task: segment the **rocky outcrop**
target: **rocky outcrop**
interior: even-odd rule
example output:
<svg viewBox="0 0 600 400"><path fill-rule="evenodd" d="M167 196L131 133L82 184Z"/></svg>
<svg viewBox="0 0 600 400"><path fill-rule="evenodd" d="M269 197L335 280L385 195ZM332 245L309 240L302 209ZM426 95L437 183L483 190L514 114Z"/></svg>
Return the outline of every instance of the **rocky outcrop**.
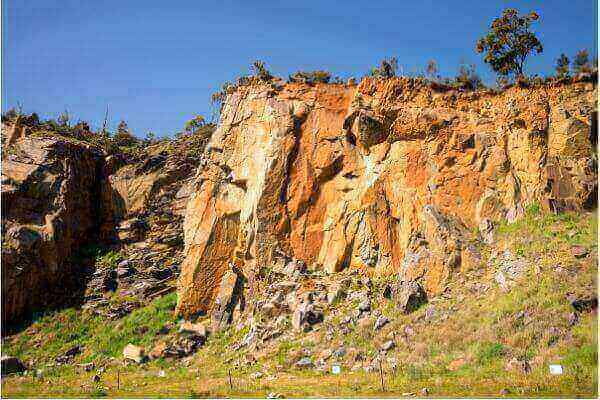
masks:
<svg viewBox="0 0 600 400"><path fill-rule="evenodd" d="M200 156L213 128L208 124L195 134L158 142L153 145L138 145L126 154L120 148L112 149L110 154L98 144L102 137L89 131L84 132L89 142L50 130L34 118L21 117L10 121L3 127L2 206L2 322L19 322L23 315L42 311L50 306L65 306L75 300L95 309L103 307L103 315L118 318L131 311L148 299L174 290L173 282L178 276L183 247L183 216L191 182L200 161ZM124 301L114 310L103 294L123 288L123 296L138 297L139 301ZM110 250L120 253L118 269L108 263L98 263L95 258Z"/></svg>
<svg viewBox="0 0 600 400"><path fill-rule="evenodd" d="M98 192L101 177L100 172L103 156L99 150L85 143L56 136L28 134L27 129L17 124L4 127L7 132L3 144L2 189L2 322L9 322L26 313L34 312L76 294L74 288L81 285L82 275L69 259L79 247L87 243L96 236L99 217Z"/></svg>
<svg viewBox="0 0 600 400"><path fill-rule="evenodd" d="M204 147L213 129L209 125L201 132L161 142L145 147L138 158L118 168L110 165L118 164L118 160L107 160L106 169L112 168L102 188L101 203L105 210L100 228L103 240L117 249L119 260L115 270L114 265L96 264L95 270L85 290L85 308L91 309L96 313L113 319L118 318L145 304L148 300L168 293L174 290L183 257L183 218L193 176L199 164ZM115 306L104 295L109 292L129 300Z"/></svg>
<svg viewBox="0 0 600 400"><path fill-rule="evenodd" d="M178 312L187 317L212 310L224 276L234 269L245 277L245 291L251 296L258 286L257 272L272 263L276 254L284 253L314 268L331 272L357 268L369 274L397 274L401 282L419 282L428 296L441 292L451 275L478 265L478 253L469 243L470 232L481 226L488 241L495 221L520 219L528 206L535 203L547 210L577 210L595 205L597 189L597 164L591 127L596 110L596 86L588 82L532 88L513 87L502 92L436 92L425 81L402 78L366 79L359 86L294 84L241 86L227 97L221 116L221 123L209 142L188 204L185 221L185 257L180 278Z"/></svg>

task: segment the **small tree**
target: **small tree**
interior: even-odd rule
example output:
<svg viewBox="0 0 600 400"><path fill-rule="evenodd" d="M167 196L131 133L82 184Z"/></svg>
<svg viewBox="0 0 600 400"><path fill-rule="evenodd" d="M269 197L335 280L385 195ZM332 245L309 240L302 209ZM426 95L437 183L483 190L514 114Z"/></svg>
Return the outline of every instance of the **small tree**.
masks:
<svg viewBox="0 0 600 400"><path fill-rule="evenodd" d="M483 86L482 81L475 69L475 65L471 64L471 65L462 64L459 69L457 76L455 77L455 81L459 87L472 90L476 90Z"/></svg>
<svg viewBox="0 0 600 400"><path fill-rule="evenodd" d="M19 113L15 107L11 107L11 108L6 111L6 112L2 114L2 121L8 120L12 120L16 119L19 115Z"/></svg>
<svg viewBox="0 0 600 400"><path fill-rule="evenodd" d="M541 53L543 50L542 44L531 30L531 24L539 19L539 15L534 12L524 15L519 15L516 9L506 9L501 16L493 21L489 32L482 38L478 40L476 47L478 53L485 53L484 61L489 64L493 70L501 75L506 76L512 75L516 77L523 75L524 67L525 62L530 53Z"/></svg>
<svg viewBox="0 0 600 400"><path fill-rule="evenodd" d="M186 122L184 129L185 134L193 134L199 129L206 125L205 119L201 115L197 115L197 116L193 118Z"/></svg>
<svg viewBox="0 0 600 400"><path fill-rule="evenodd" d="M259 60L256 60L252 65L251 69L255 77L257 77L260 81L267 82L271 81L273 78L272 74L268 71L264 62Z"/></svg>
<svg viewBox="0 0 600 400"><path fill-rule="evenodd" d="M228 93L234 89L234 85L230 82L226 82L222 85L220 90L211 94L211 102L213 107L212 110L211 120L214 121L218 120L220 114Z"/></svg>
<svg viewBox="0 0 600 400"><path fill-rule="evenodd" d="M569 74L569 69L570 61L568 57L563 53L563 55L562 53L558 59L557 58L555 69L557 77L562 78L567 77Z"/></svg>
<svg viewBox="0 0 600 400"><path fill-rule="evenodd" d="M592 66L589 60L589 55L587 50L579 50L576 54L573 60L573 70L577 73L584 73L592 71Z"/></svg>
<svg viewBox="0 0 600 400"><path fill-rule="evenodd" d="M156 143L156 135L154 132L150 131L148 131L144 139L144 141L147 145L151 145L155 143Z"/></svg>
<svg viewBox="0 0 600 400"><path fill-rule="evenodd" d="M438 67L436 61L432 59L433 60L429 60L425 71L427 78L434 80L436 80L440 78L438 74Z"/></svg>
<svg viewBox="0 0 600 400"><path fill-rule="evenodd" d="M381 62L380 67L376 67L372 68L371 72L371 76L378 77L386 78L390 78L395 76L398 69L397 57L393 57L389 59L383 59Z"/></svg>
<svg viewBox="0 0 600 400"><path fill-rule="evenodd" d="M65 110L64 112L60 114L57 120L57 122L59 125L59 126L68 128L70 125L70 116L68 110Z"/></svg>
<svg viewBox="0 0 600 400"><path fill-rule="evenodd" d="M118 146L131 146L137 144L137 140L131 133L126 122L123 120L121 120L117 127L117 130L115 134L114 140Z"/></svg>

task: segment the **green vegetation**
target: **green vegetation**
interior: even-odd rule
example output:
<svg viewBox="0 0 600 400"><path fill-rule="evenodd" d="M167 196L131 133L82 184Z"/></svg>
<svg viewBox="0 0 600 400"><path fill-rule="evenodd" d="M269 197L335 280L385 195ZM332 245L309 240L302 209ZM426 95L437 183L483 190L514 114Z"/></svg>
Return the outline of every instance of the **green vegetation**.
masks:
<svg viewBox="0 0 600 400"><path fill-rule="evenodd" d="M116 145L122 147L130 147L139 144L139 140L134 136L132 134L126 122L121 120L118 126L115 134L114 139Z"/></svg>
<svg viewBox="0 0 600 400"><path fill-rule="evenodd" d="M120 357L123 349L128 343L149 347L153 344L160 329L167 323L175 323L173 312L176 302L176 294L172 293L155 300L145 307L135 310L130 314L117 321L108 321L100 317L75 308L45 313L37 318L23 334L15 336L3 343L3 350L8 354L13 354L24 359L50 362L56 357L75 345L82 345L84 349L80 362L101 361L111 357ZM41 338L46 340L39 346L35 345Z"/></svg>
<svg viewBox="0 0 600 400"><path fill-rule="evenodd" d="M563 53L557 60L555 69L557 77L562 78L566 78L569 74L569 67L570 61L568 57Z"/></svg>
<svg viewBox="0 0 600 400"><path fill-rule="evenodd" d="M464 64L460 66L457 76L455 78L454 83L457 87L469 90L476 90L484 87L481 79L477 73L474 64L468 65Z"/></svg>
<svg viewBox="0 0 600 400"><path fill-rule="evenodd" d="M331 75L328 71L316 70L314 71L308 71L310 72L300 71L293 73L295 74L290 75L288 81L291 82L305 83L311 85L318 83L329 83L331 79Z"/></svg>
<svg viewBox="0 0 600 400"><path fill-rule="evenodd" d="M125 366L118 361L123 347L130 342L149 349L162 338L159 329L167 323L176 323L172 313L176 298L174 293L159 299L117 321L106 321L76 308L45 314L20 334L4 339L2 351L44 365L75 344L83 344L84 351L75 362L92 361L107 368L98 384L92 383L91 377L98 371L84 372L75 364L45 369L43 380L14 376L4 381L4 396L92 396L129 397L138 395L218 397L264 396L273 391L288 397L307 396L390 396L397 397L403 393L414 393L418 396L424 387L430 396L498 396L521 397L544 396L597 396L597 315L587 312L580 313L575 325L568 319L573 309L566 295L582 296L597 291L597 214L545 213L539 204L531 204L526 209L522 219L498 226L495 245L482 247L483 265L455 275L444 294L409 315L397 314L392 304L381 298L386 280L380 277L372 280L372 306L391 319L380 331L373 331L372 324L351 326L347 333L338 328L343 316L356 310L356 301L342 301L335 305L336 315L326 315L324 323L335 327L329 334L327 329L275 339L258 348L234 347L249 331L247 326L238 330L235 326L212 336L204 347L187 361L169 359L152 361L142 366ZM300 370L293 364L307 355L315 362L323 350L345 346L348 353L344 359L372 359L388 338L395 338L397 347L383 359L385 392L382 388L378 367L370 372L343 364L341 375L325 374L316 370ZM508 291L495 284L494 276L503 263L504 251L524 260L525 268ZM570 251L572 245L585 246L593 256L577 259ZM528 363L530 372L508 367L513 359ZM564 375L549 375L549 364L562 364ZM260 379L251 376L258 370L264 375ZM389 356L396 360L394 367L387 362ZM101 257L106 260L115 260L112 254ZM121 381L117 388L117 370Z"/></svg>
<svg viewBox="0 0 600 400"><path fill-rule="evenodd" d="M582 50L577 52L573 60L573 68L575 73L586 73L591 72L593 67L589 59L589 55L587 50Z"/></svg>
<svg viewBox="0 0 600 400"><path fill-rule="evenodd" d="M531 30L531 24L539 19L539 15L534 12L524 15L519 15L518 11L514 9L506 9L501 16L492 22L489 32L477 42L476 49L478 53L485 53L484 61L490 65L494 71L503 76L511 76L518 77L523 75L525 62L530 53L541 53L543 49L541 42Z"/></svg>
<svg viewBox="0 0 600 400"><path fill-rule="evenodd" d="M272 80L273 76L270 72L266 67L266 65L263 61L257 60L258 61L254 61L251 67L254 77L255 77L260 81L264 82L268 82Z"/></svg>
<svg viewBox="0 0 600 400"><path fill-rule="evenodd" d="M193 118L187 121L184 128L184 133L189 134L193 134L197 131L202 128L206 125L206 122L203 116L199 115L198 115Z"/></svg>
<svg viewBox="0 0 600 400"><path fill-rule="evenodd" d="M370 72L370 75L374 77L389 78L395 77L398 69L398 62L396 57L392 57L389 59L383 59L381 62L379 67L373 67Z"/></svg>
<svg viewBox="0 0 600 400"><path fill-rule="evenodd" d="M438 73L438 69L437 62L434 60L429 60L427 66L425 70L425 76L429 79L433 81L439 80L441 78L440 77Z"/></svg>

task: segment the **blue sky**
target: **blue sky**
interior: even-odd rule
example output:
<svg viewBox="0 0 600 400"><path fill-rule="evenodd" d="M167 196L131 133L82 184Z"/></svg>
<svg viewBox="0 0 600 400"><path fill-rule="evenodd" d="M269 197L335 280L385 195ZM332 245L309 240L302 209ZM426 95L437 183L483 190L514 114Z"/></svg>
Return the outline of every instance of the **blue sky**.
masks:
<svg viewBox="0 0 600 400"><path fill-rule="evenodd" d="M296 70L325 69L340 77L361 76L384 57L396 56L405 73L423 70L429 58L437 61L442 75L454 75L461 61L474 64L486 82L496 79L474 49L476 41L504 8L513 7L523 12L535 10L542 16L535 28L544 46L544 53L531 59L527 66L527 72L545 74L552 71L556 59L562 51L570 55L585 47L597 54L597 10L595 0L491 1L403 1L399 0L357 1L233 1L73 0L2 0L2 111L21 102L25 112L38 112L43 118L54 117L66 109L78 119L90 121L93 127L99 127L108 104L112 127L124 118L137 136L144 136L149 129L161 136L180 130L186 120L196 114L211 115L210 96L223 82L247 73L252 60L263 59L273 73L286 77Z"/></svg>

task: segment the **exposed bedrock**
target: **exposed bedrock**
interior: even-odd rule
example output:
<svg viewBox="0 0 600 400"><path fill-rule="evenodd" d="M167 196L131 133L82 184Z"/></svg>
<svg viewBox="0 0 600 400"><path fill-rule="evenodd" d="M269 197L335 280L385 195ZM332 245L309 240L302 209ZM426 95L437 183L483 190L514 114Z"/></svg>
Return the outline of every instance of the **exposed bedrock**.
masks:
<svg viewBox="0 0 600 400"><path fill-rule="evenodd" d="M16 322L22 315L42 310L46 307L57 302L67 302L82 285L83 276L69 259L78 248L96 237L101 208L98 202L103 154L89 145L64 138L28 134L26 127L15 124L3 127L6 131L3 146L2 187L2 322Z"/></svg>
<svg viewBox="0 0 600 400"><path fill-rule="evenodd" d="M577 210L596 205L597 167L594 136L590 134L596 109L596 87L591 83L525 88L513 87L501 93L435 92L423 82L404 78L381 80L366 78L358 86L289 84L276 88L265 85L242 86L228 96L223 108L220 125L206 148L187 207L185 222L185 257L180 278L178 311L185 317L221 308L223 276L240 275L245 297L257 288L256 274L261 267L270 265L282 253L330 273L353 267L371 274L397 274L402 281L420 281L429 296L443 290L450 276L476 264L477 254L464 238L480 226L484 240L496 221L520 219L528 205L537 204L547 210Z"/></svg>

